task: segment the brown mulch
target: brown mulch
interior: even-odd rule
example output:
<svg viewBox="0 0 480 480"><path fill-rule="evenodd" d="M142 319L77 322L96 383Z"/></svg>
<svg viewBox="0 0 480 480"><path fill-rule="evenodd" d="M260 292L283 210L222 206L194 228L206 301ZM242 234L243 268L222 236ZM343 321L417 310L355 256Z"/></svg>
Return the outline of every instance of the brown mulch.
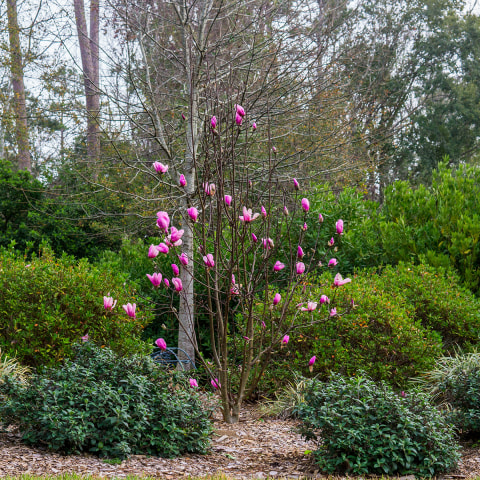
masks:
<svg viewBox="0 0 480 480"><path fill-rule="evenodd" d="M303 478L301 477L322 478L315 466L312 456L304 452L315 449L315 444L306 441L296 432L297 422L290 420L280 420L261 416L255 407L247 407L242 412L240 422L234 425L226 424L221 420L219 412L214 415L215 431L213 436L211 452L206 455L187 455L174 459L165 459L140 455L135 455L117 465L111 465L92 455L75 455L65 456L40 448L32 448L22 444L18 433L0 433L0 477L21 475L26 473L34 475L58 475L64 473L73 473L105 478L124 477L131 475L158 477L172 479L188 476L202 476L222 473L230 477L241 479L246 478L260 479L270 477ZM466 448L458 470L442 477L446 479L460 479L480 476L480 449ZM410 477L402 477L406 480L414 479Z"/></svg>

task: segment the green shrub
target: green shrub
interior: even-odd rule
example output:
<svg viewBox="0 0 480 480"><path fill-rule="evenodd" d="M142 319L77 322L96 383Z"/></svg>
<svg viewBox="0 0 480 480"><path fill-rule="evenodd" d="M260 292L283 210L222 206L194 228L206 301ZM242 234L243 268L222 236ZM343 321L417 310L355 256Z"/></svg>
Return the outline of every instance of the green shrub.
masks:
<svg viewBox="0 0 480 480"><path fill-rule="evenodd" d="M140 338L143 327L151 318L148 306L138 306L136 319L129 318L122 308L123 304L136 302L135 292L123 285L122 277L116 276L106 269L94 267L85 260L78 261L65 255L56 259L49 248L44 248L38 257L34 255L28 262L12 249L0 251L0 348L8 355L17 357L21 363L32 366L52 365L71 354L71 346L87 333L94 341L108 346L122 354L145 351L145 345ZM114 296L118 303L113 311L104 310L103 296Z"/></svg>
<svg viewBox="0 0 480 480"><path fill-rule="evenodd" d="M74 361L66 361L63 365L35 375L27 387L11 379L0 385L0 391L9 398L0 408L0 416L5 425L16 424L21 431L23 441L32 445L46 445L51 449L69 453L91 452L100 456L123 458L131 454L141 454L171 457L187 453L205 453L211 428L207 412L202 410L198 395L186 385L187 381L180 376L174 376L156 365L148 356L119 357L107 348L101 348L90 342L76 346L76 356Z"/></svg>
<svg viewBox="0 0 480 480"><path fill-rule="evenodd" d="M302 434L308 438L319 440L319 449L315 453L316 460L320 468L328 473L343 472L354 474L376 474L429 476L455 468L459 455L452 428L446 422L438 410L429 403L427 396L415 390L402 397L384 383L378 384L366 377L346 379L340 376L333 376L329 383L312 381L305 391L305 403L299 407L298 414L303 421Z"/></svg>

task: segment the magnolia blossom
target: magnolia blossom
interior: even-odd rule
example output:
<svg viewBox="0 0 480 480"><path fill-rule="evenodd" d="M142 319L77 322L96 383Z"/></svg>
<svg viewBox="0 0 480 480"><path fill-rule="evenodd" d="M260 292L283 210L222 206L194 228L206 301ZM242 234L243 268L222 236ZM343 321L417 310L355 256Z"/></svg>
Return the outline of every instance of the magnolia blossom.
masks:
<svg viewBox="0 0 480 480"><path fill-rule="evenodd" d="M172 277L172 282L176 291L179 292L183 290L183 285L181 279L178 277L174 277L173 279Z"/></svg>
<svg viewBox="0 0 480 480"><path fill-rule="evenodd" d="M242 117L243 117L247 114L246 113L244 109L241 105L237 105L237 104L235 105L236 113Z"/></svg>
<svg viewBox="0 0 480 480"><path fill-rule="evenodd" d="M321 213L319 215L319 222L322 223L323 223L324 219Z"/></svg>
<svg viewBox="0 0 480 480"><path fill-rule="evenodd" d="M196 388L198 387L198 383L196 379L191 378L190 377L189 382L191 388Z"/></svg>
<svg viewBox="0 0 480 480"><path fill-rule="evenodd" d="M297 249L297 257L300 259L302 259L304 255L304 252L301 246L299 245Z"/></svg>
<svg viewBox="0 0 480 480"><path fill-rule="evenodd" d="M302 207L305 212L308 212L310 208L309 200L307 198L303 198L301 201L301 203Z"/></svg>
<svg viewBox="0 0 480 480"><path fill-rule="evenodd" d="M180 246L182 243L181 239L184 233L184 229L178 230L177 228L172 226L170 230L170 234L167 238L170 243L175 246Z"/></svg>
<svg viewBox="0 0 480 480"><path fill-rule="evenodd" d="M185 187L187 183L186 179L184 175L185 174L181 174L179 178L179 184L181 187Z"/></svg>
<svg viewBox="0 0 480 480"><path fill-rule="evenodd" d="M301 227L303 231L306 231L308 227L306 223L304 223L303 227Z"/></svg>
<svg viewBox="0 0 480 480"><path fill-rule="evenodd" d="M258 239L254 233L251 234L252 238L252 241L255 243L259 242L258 241Z"/></svg>
<svg viewBox="0 0 480 480"><path fill-rule="evenodd" d="M332 317L337 315L337 311L335 307L331 309L330 312L330 316Z"/></svg>
<svg viewBox="0 0 480 480"><path fill-rule="evenodd" d="M214 389L218 389L222 386L221 385L218 380L217 378L211 380L211 384Z"/></svg>
<svg viewBox="0 0 480 480"><path fill-rule="evenodd" d="M136 318L136 311L135 313L136 308L136 304L127 303L126 305L123 305L123 308L127 314L129 316L132 318Z"/></svg>
<svg viewBox="0 0 480 480"><path fill-rule="evenodd" d="M274 271L279 271L285 268L285 264L281 263L283 262L277 261L274 266Z"/></svg>
<svg viewBox="0 0 480 480"><path fill-rule="evenodd" d="M213 255L212 254L208 254L205 256L203 256L203 260L207 268L213 268L215 264Z"/></svg>
<svg viewBox="0 0 480 480"><path fill-rule="evenodd" d="M339 219L336 223L336 230L337 234L342 235L343 233L344 227L344 223L342 219Z"/></svg>
<svg viewBox="0 0 480 480"><path fill-rule="evenodd" d="M187 213L194 223L195 221L196 223L198 216L198 210L194 207L189 207L191 208L187 209Z"/></svg>
<svg viewBox="0 0 480 480"><path fill-rule="evenodd" d="M261 209L261 213L264 218L268 217L267 216L267 212L264 206L262 204Z"/></svg>
<svg viewBox="0 0 480 480"><path fill-rule="evenodd" d="M334 279L334 286L336 287L341 286L352 281L351 280L350 278L343 279L340 273L337 273L337 274Z"/></svg>
<svg viewBox="0 0 480 480"><path fill-rule="evenodd" d="M276 293L273 299L273 305L275 306L279 304L281 300L281 295L278 293Z"/></svg>
<svg viewBox="0 0 480 480"><path fill-rule="evenodd" d="M232 196L228 195L225 195L224 198L224 200L227 206L230 206L232 202Z"/></svg>
<svg viewBox="0 0 480 480"><path fill-rule="evenodd" d="M284 344L284 345L288 344L288 343L290 339L289 335L285 335L282 340L282 344Z"/></svg>
<svg viewBox="0 0 480 480"><path fill-rule="evenodd" d="M162 230L167 231L170 223L170 219L168 213L163 211L159 211L161 212L157 212L157 226Z"/></svg>
<svg viewBox="0 0 480 480"><path fill-rule="evenodd" d="M157 247L158 251L161 253L167 254L169 252L169 248L166 244L162 242Z"/></svg>
<svg viewBox="0 0 480 480"><path fill-rule="evenodd" d="M296 265L296 271L297 275L300 275L304 273L305 271L305 264L302 262L297 262Z"/></svg>
<svg viewBox="0 0 480 480"><path fill-rule="evenodd" d="M298 182L296 178L293 178L293 181L295 190L299 190L300 188L299 182Z"/></svg>
<svg viewBox="0 0 480 480"><path fill-rule="evenodd" d="M309 361L309 371L312 372L313 370L313 366L316 360L316 356L313 356Z"/></svg>
<svg viewBox="0 0 480 480"><path fill-rule="evenodd" d="M289 214L289 212L287 206L284 206L284 207L283 211L285 216L288 216Z"/></svg>
<svg viewBox="0 0 480 480"><path fill-rule="evenodd" d="M217 121L216 116L212 116L210 123L211 124L211 128L214 129L215 129L217 125Z"/></svg>
<svg viewBox="0 0 480 480"><path fill-rule="evenodd" d="M113 297L109 297L105 296L103 298L104 308L111 311L115 306L117 302L117 300L114 301Z"/></svg>
<svg viewBox="0 0 480 480"><path fill-rule="evenodd" d="M203 189L207 196L212 196L214 195L216 191L216 187L214 183L209 184L207 183L203 183Z"/></svg>
<svg viewBox="0 0 480 480"><path fill-rule="evenodd" d="M320 304L330 303L330 300L328 296L324 295L325 294L321 295L320 300Z"/></svg>
<svg viewBox="0 0 480 480"><path fill-rule="evenodd" d="M159 287L162 281L162 274L160 273L153 273L153 275L147 274L146 275L149 279L154 287Z"/></svg>
<svg viewBox="0 0 480 480"><path fill-rule="evenodd" d="M186 115L185 117L184 113L182 113L181 116L183 120L186 120Z"/></svg>
<svg viewBox="0 0 480 480"><path fill-rule="evenodd" d="M231 279L231 283L232 283L231 287L230 292L232 295L239 295L240 293L240 288L238 284L236 284L235 276L236 275L232 274Z"/></svg>
<svg viewBox="0 0 480 480"><path fill-rule="evenodd" d="M256 219L260 214L258 213L252 214L252 209L247 209L244 205L243 210L243 215L241 216L239 216L239 218L242 222L249 223Z"/></svg>
<svg viewBox="0 0 480 480"><path fill-rule="evenodd" d="M331 238L328 242L328 246L330 247L334 245L335 242L333 237L331 237Z"/></svg>
<svg viewBox="0 0 480 480"><path fill-rule="evenodd" d="M266 327L266 325L264 321L261 321L261 325L264 330Z"/></svg>
<svg viewBox="0 0 480 480"><path fill-rule="evenodd" d="M331 259L330 259L328 263L328 267L333 267L337 265L338 263L337 259L333 258Z"/></svg>
<svg viewBox="0 0 480 480"><path fill-rule="evenodd" d="M89 338L89 335L87 334L83 336L82 335L81 339L83 343L88 342Z"/></svg>
<svg viewBox="0 0 480 480"><path fill-rule="evenodd" d="M242 125L243 119L243 117L237 112L235 119L235 121L238 126Z"/></svg>
<svg viewBox="0 0 480 480"><path fill-rule="evenodd" d="M148 252L148 258L154 258L159 255L159 251L158 247L154 245L150 245Z"/></svg>
<svg viewBox="0 0 480 480"><path fill-rule="evenodd" d="M268 250L274 247L274 243L272 239L270 238L262 238L263 247Z"/></svg>
<svg viewBox="0 0 480 480"><path fill-rule="evenodd" d="M166 287L168 288L170 285L169 279L168 278L164 278L164 280L163 280Z"/></svg>
<svg viewBox="0 0 480 480"><path fill-rule="evenodd" d="M178 255L179 260L181 264L185 266L188 265L188 257L186 253L184 252L181 253L183 254Z"/></svg>
<svg viewBox="0 0 480 480"><path fill-rule="evenodd" d="M165 165L157 161L153 163L153 166L156 172L160 174L165 174L168 170L168 165Z"/></svg>
<svg viewBox="0 0 480 480"><path fill-rule="evenodd" d="M274 145L272 148L272 151L275 155L277 153L277 149Z"/></svg>
<svg viewBox="0 0 480 480"><path fill-rule="evenodd" d="M303 306L299 309L302 311L306 311L310 312L314 311L317 307L317 302L307 302L307 306L305 307ZM302 305L304 304L299 304Z"/></svg>
<svg viewBox="0 0 480 480"><path fill-rule="evenodd" d="M171 264L172 270L175 277L178 277L179 275L179 267L175 264Z"/></svg>
<svg viewBox="0 0 480 480"><path fill-rule="evenodd" d="M253 122L252 125L252 129L254 132L257 128L257 126L256 122Z"/></svg>
<svg viewBox="0 0 480 480"><path fill-rule="evenodd" d="M165 340L162 338L158 338L155 342L155 343L160 350L164 351L167 349L167 345Z"/></svg>

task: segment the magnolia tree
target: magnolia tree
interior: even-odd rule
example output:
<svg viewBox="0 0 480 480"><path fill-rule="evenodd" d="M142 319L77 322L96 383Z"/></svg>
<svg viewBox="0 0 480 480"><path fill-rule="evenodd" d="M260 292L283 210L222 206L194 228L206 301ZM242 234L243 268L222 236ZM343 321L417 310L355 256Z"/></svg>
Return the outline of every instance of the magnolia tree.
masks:
<svg viewBox="0 0 480 480"><path fill-rule="evenodd" d="M189 206L174 213L159 210L156 222L162 237L160 243L149 247L148 255L157 267L157 256L166 255L171 259L171 271L153 271L148 277L154 288L163 289L171 298L172 310L176 313L175 303L186 303L191 312L208 314L212 360L204 358L197 347L196 354L211 376L211 385L220 392L225 422L237 423L242 402L256 387L270 359L279 348L290 348L290 340L299 330L323 319L317 310L324 309L323 315L338 315L337 309L326 295L312 299L306 279L314 269L336 267L336 258L328 258L319 263L315 248L304 251L302 243L307 228L322 228L323 218L320 212L311 212L309 199L301 194L301 186L295 178L287 178L276 174L283 160L268 138L268 132L262 134L241 105L235 105L231 114L212 116L205 126L207 130L203 147L206 156L203 171L197 170L197 188ZM206 294L196 306L185 290L184 280L187 276L190 283L199 282ZM195 239L195 254L190 255L182 249L185 236ZM329 245L333 247L343 233L343 221L339 219ZM168 165L156 161L152 167L159 175L170 175ZM294 315L289 313L292 301L298 298L299 288L302 296ZM337 274L332 280L337 288L350 281ZM178 172L178 188L187 188L186 176ZM125 310L128 315L135 315L134 305L126 305ZM253 148L261 136L264 150ZM168 348L163 338L156 342L161 349ZM313 368L315 357L312 352L311 358L304 360ZM250 154L253 150L259 155L254 162ZM192 377L190 384L195 388L198 381ZM196 338L189 338L192 345L197 345ZM191 336L191 330L183 332Z"/></svg>

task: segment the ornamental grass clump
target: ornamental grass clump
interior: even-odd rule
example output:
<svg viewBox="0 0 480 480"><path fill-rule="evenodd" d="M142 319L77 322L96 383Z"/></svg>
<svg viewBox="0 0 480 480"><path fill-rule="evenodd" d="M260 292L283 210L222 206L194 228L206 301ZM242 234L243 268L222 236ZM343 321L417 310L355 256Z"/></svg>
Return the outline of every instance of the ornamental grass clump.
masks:
<svg viewBox="0 0 480 480"><path fill-rule="evenodd" d="M367 377L346 378L335 374L327 384L313 380L304 389L305 402L296 410L303 423L301 431L306 438L319 440L319 447L314 456L321 470L330 473L408 475L415 475L419 477L429 477L455 468L459 458L459 454L452 427L435 407L429 403L428 396L417 390L397 393L385 383L375 383Z"/></svg>
<svg viewBox="0 0 480 480"><path fill-rule="evenodd" d="M0 383L0 393L6 396L6 401L0 405L0 417L4 426L15 425L19 428L24 442L31 445L44 445L53 450L69 453L89 452L102 457L124 458L132 454L140 454L167 457L174 457L186 453L204 453L208 450L211 425L208 412L202 408L199 396L188 384L188 380L180 374L173 375L161 369L148 357L141 356L119 357L109 349L99 347L88 341L75 347L75 359L55 368L33 375L27 386L16 379L7 377L4 383Z"/></svg>

